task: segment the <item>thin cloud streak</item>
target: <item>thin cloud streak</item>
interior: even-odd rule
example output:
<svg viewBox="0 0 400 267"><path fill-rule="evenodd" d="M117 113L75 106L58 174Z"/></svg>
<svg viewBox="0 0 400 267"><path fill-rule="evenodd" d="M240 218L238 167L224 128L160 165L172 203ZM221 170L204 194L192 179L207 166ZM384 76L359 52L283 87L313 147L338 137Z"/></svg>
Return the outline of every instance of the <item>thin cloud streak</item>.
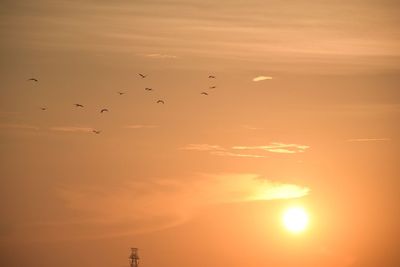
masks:
<svg viewBox="0 0 400 267"><path fill-rule="evenodd" d="M159 54L155 53L157 54L146 54L145 57L156 59L173 59L177 58L177 56L165 54Z"/></svg>
<svg viewBox="0 0 400 267"><path fill-rule="evenodd" d="M306 150L311 147L306 145L292 144L288 144L276 142L274 142L269 145L263 146L233 146L232 149L237 150L262 150L274 153L284 153L288 154L301 153L306 151Z"/></svg>
<svg viewBox="0 0 400 267"><path fill-rule="evenodd" d="M252 79L255 83L256 82L267 80L271 80L273 78L269 76L258 76Z"/></svg>
<svg viewBox="0 0 400 267"><path fill-rule="evenodd" d="M349 139L345 141L348 142L367 142L384 141L391 141L391 139L389 138L360 138L358 139Z"/></svg>
<svg viewBox="0 0 400 267"><path fill-rule="evenodd" d="M295 151L287 149L279 148L272 148L270 149L266 149L266 151L274 153L292 154L300 152L304 152L302 151Z"/></svg>
<svg viewBox="0 0 400 267"><path fill-rule="evenodd" d="M263 146L234 146L230 148L233 150L260 150L269 152L274 153L288 154L303 153L310 147L306 145L293 144L289 144L274 142L269 145ZM206 151L210 152L210 154L220 156L245 157L252 158L264 158L264 155L248 154L239 154L222 147L218 145L200 144L190 144L180 149L187 150L202 151Z"/></svg>
<svg viewBox="0 0 400 267"><path fill-rule="evenodd" d="M180 149L186 150L201 151L205 151L210 153L208 154L219 156L239 157L246 158L262 158L266 157L262 155L248 154L242 154L231 152L222 147L218 145L200 144L190 144Z"/></svg>
<svg viewBox="0 0 400 267"><path fill-rule="evenodd" d="M247 158L264 158L266 157L262 155L246 154L241 154L225 151L211 151L210 154L220 156L240 157Z"/></svg>
<svg viewBox="0 0 400 267"><path fill-rule="evenodd" d="M129 129L146 129L157 128L160 126L156 125L149 125L138 124L134 125L128 125L124 126L124 128Z"/></svg>
<svg viewBox="0 0 400 267"><path fill-rule="evenodd" d="M187 150L205 151L218 151L216 150L224 151L225 149L218 145L200 144L189 144L184 147L183 147L180 149Z"/></svg>
<svg viewBox="0 0 400 267"><path fill-rule="evenodd" d="M93 130L93 128L88 127L84 127L66 126L61 126L59 127L51 127L48 129L52 131L65 132L92 132Z"/></svg>

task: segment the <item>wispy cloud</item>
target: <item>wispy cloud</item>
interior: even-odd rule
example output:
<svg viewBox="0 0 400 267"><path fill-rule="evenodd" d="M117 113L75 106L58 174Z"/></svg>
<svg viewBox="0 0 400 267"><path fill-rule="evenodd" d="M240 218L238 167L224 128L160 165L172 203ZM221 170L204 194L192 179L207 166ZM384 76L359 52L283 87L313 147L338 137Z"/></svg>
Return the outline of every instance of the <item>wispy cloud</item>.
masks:
<svg viewBox="0 0 400 267"><path fill-rule="evenodd" d="M52 131L67 132L92 132L93 130L93 128L89 127L85 127L67 126L61 126L59 127L52 127L48 128Z"/></svg>
<svg viewBox="0 0 400 267"><path fill-rule="evenodd" d="M143 129L146 128L144 129L148 128L146 129L153 128L157 128L160 126L156 125L146 125L140 124L137 124L133 125L128 125L124 126L124 128L131 129Z"/></svg>
<svg viewBox="0 0 400 267"><path fill-rule="evenodd" d="M39 127L31 125L23 124L0 124L0 128L7 129L18 129L25 130L39 130Z"/></svg>
<svg viewBox="0 0 400 267"><path fill-rule="evenodd" d="M109 187L96 185L90 186L65 186L58 189L57 194L65 202L65 207L70 211L79 213L81 217L75 219L58 221L51 220L47 221L42 221L31 228L19 230L18 234L23 234L24 238L40 240L44 238L57 240L70 239L80 239L127 235L162 229L182 223L193 217L198 210L207 206L225 203L233 203L298 198L306 196L310 193L310 187L264 179L256 179L261 175L248 173L218 173L216 174L194 174L188 179L155 179L148 179L126 183L117 187ZM132 205L132 203L140 203L140 205Z"/></svg>
<svg viewBox="0 0 400 267"><path fill-rule="evenodd" d="M357 139L349 139L345 141L350 142L367 142L384 141L391 141L391 139L389 138L359 138Z"/></svg>
<svg viewBox="0 0 400 267"><path fill-rule="evenodd" d="M261 155L247 154L241 154L232 152L218 145L200 144L190 144L180 149L189 150L200 151L204 151L208 152L212 155L221 156L239 157L248 158L261 158L265 157Z"/></svg>
<svg viewBox="0 0 400 267"><path fill-rule="evenodd" d="M235 150L260 150L275 153L292 154L305 152L310 146L305 145L293 144L289 144L274 142L268 145L262 146L233 146L229 149L227 149L218 145L202 144L189 144L180 149L188 150L201 151L206 151L213 155L222 156L242 157L255 158L264 158L264 155L235 153Z"/></svg>
<svg viewBox="0 0 400 267"><path fill-rule="evenodd" d="M262 150L274 153L284 153L288 154L301 153L306 151L306 149L310 148L310 147L306 145L292 144L288 144L282 143L274 142L270 144L263 146L233 146L232 149L237 150Z"/></svg>
<svg viewBox="0 0 400 267"><path fill-rule="evenodd" d="M252 79L255 83L256 82L267 80L271 80L273 78L270 76L258 76Z"/></svg>
<svg viewBox="0 0 400 267"><path fill-rule="evenodd" d="M35 5L27 3L21 5L34 10L29 16L21 11L5 16L10 25L4 32L9 35L17 30L20 34L15 41L19 41L28 47L43 47L55 49L72 49L129 54L136 50L140 56L147 55L154 58L172 58L176 54L193 56L198 55L223 59L242 59L263 67L267 59L271 69L292 70L303 72L311 70L321 72L335 72L346 73L350 70L368 70L372 68L398 68L396 61L390 58L399 56L398 40L390 37L397 32L397 23L392 18L392 10L390 5L384 5L353 3L345 6L350 11L337 17L327 16L321 7L309 8L302 8L307 1L297 1L290 6L278 1L271 3L267 1L248 1L244 4L237 4L226 6L224 2L219 1L208 2L209 7L220 12L218 18L197 1L172 1L168 4L159 1L138 3L129 1L116 5L107 1L85 3L74 1L64 1L55 7L43 8L36 0ZM371 33L372 37L354 35L360 28L378 27L383 30L376 33ZM360 13L360 20L355 21L350 14L360 11L360 7L364 11ZM332 10L339 11L343 5L339 2L331 5ZM69 31L53 29L69 29L72 26L80 30L73 35ZM241 26L231 22L236 20L247 21ZM133 13L136 27L130 27ZM29 25L38 25L37 31L32 31ZM105 16L112 18L113 23L103 20ZM156 53L148 54L149 45ZM166 47L171 54L162 54ZM83 22L86 17L92 17L91 21ZM308 68L304 69L304 63L309 63ZM222 68L227 65L218 63ZM312 15L312 21L306 19ZM147 27L154 24L158 27ZM207 26L204 21L210 22ZM181 16L176 16L177 11Z"/></svg>
<svg viewBox="0 0 400 267"><path fill-rule="evenodd" d="M165 54L160 54L156 53L154 54L146 54L145 57L156 59L173 59L177 58L177 56Z"/></svg>
<svg viewBox="0 0 400 267"><path fill-rule="evenodd" d="M210 154L220 156L227 156L236 157L253 158L263 158L266 157L262 155L248 154L242 154L236 153L225 151L211 151Z"/></svg>

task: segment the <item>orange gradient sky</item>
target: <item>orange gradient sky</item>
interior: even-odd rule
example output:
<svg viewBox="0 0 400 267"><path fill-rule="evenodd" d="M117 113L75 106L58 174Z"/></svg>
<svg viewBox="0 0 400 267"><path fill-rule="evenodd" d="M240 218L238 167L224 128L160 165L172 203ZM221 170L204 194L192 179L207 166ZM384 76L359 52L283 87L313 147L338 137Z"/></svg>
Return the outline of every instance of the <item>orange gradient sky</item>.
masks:
<svg viewBox="0 0 400 267"><path fill-rule="evenodd" d="M10 267L28 266L33 267L127 267L130 247L138 247L142 267L223 267L262 267L355 267L400 266L398 250L400 243L400 166L400 89L400 2L388 0L363 0L335 1L313 0L281 1L276 0L220 1L202 0L99 0L55 0L18 1L4 0L0 5L0 57L0 180L0 265ZM307 231L294 235L283 228L282 212L293 205L302 207L310 214ZM156 104L161 98L166 104Z"/></svg>

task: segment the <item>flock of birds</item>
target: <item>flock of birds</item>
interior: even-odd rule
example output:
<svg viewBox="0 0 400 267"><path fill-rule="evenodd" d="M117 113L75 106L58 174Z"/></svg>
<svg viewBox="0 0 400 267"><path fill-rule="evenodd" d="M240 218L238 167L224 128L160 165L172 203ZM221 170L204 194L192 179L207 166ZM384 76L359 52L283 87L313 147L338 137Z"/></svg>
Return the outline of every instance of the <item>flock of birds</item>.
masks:
<svg viewBox="0 0 400 267"><path fill-rule="evenodd" d="M78 108L84 108L84 105L78 103L74 103L74 106ZM158 104L165 104L165 101L161 99L160 99L155 102ZM31 78L27 80L30 81L37 83L39 80L35 78ZM95 134L99 134L102 132L99 130L94 129L91 131ZM144 79L148 76L147 75L140 73L137 74L143 79ZM104 108L100 110L100 113L108 112L109 110L106 108ZM207 96L209 95L208 92L207 92L204 91L199 94ZM211 79L216 79L216 76L212 75L209 75L208 78ZM153 89L149 87L145 87L145 90L148 91L153 91ZM42 107L40 108L42 111L46 111L47 109L46 107ZM214 89L217 87L214 85L212 86L210 86L209 89ZM120 92L119 90L118 94L121 95L125 94L125 92Z"/></svg>

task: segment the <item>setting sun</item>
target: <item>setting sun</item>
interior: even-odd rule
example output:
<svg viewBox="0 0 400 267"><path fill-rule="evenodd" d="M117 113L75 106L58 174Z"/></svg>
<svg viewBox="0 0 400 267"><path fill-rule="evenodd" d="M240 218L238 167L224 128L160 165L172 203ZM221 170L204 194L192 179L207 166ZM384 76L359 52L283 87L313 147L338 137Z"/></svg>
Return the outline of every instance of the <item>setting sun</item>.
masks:
<svg viewBox="0 0 400 267"><path fill-rule="evenodd" d="M291 207L286 210L283 215L283 223L286 229L291 232L295 233L299 233L304 231L307 227L309 219L307 213L303 208L299 207Z"/></svg>

